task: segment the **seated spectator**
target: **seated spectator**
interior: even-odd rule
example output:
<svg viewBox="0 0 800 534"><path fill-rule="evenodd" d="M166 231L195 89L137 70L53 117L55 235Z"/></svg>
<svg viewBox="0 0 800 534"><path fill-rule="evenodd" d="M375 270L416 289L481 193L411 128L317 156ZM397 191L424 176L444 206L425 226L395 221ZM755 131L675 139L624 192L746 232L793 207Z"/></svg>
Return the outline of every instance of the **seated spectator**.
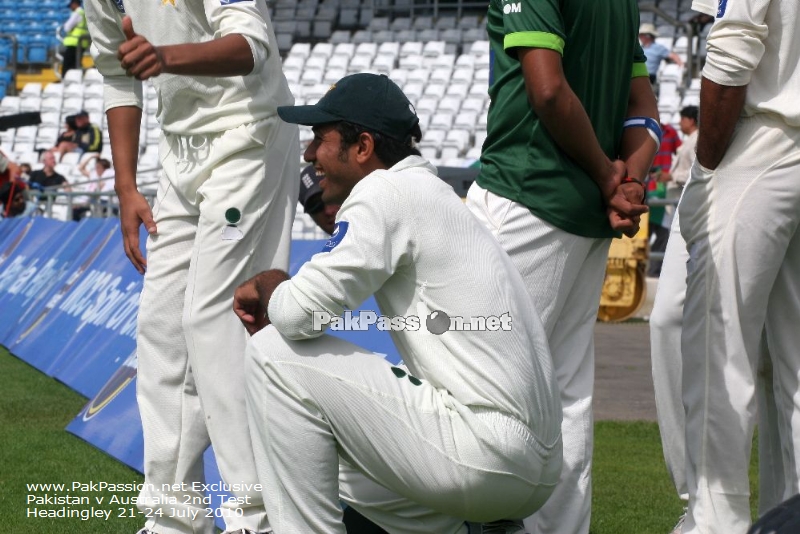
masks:
<svg viewBox="0 0 800 534"><path fill-rule="evenodd" d="M655 41L658 34L654 25L650 23L643 23L639 29L639 40L646 57L646 67L648 71L651 83L655 83L658 71L663 60L668 60L677 64L681 67L683 66L683 61L678 55Z"/></svg>
<svg viewBox="0 0 800 534"><path fill-rule="evenodd" d="M37 213L37 208L36 204L26 199L26 192L27 188L25 184L19 181L10 181L0 186L0 219L22 216L29 216Z"/></svg>
<svg viewBox="0 0 800 534"><path fill-rule="evenodd" d="M7 183L18 175L19 169L17 165L0 149L0 185Z"/></svg>
<svg viewBox="0 0 800 534"><path fill-rule="evenodd" d="M64 130L58 135L54 149L58 150L62 145L62 143L70 143L75 144L76 133L75 131L77 127L75 123L75 115L70 115L65 118Z"/></svg>
<svg viewBox="0 0 800 534"><path fill-rule="evenodd" d="M335 226L335 218L340 206L337 204L325 204L322 198L322 189L319 182L324 178L324 173L315 169L313 165L309 165L303 169L301 174L300 191L299 199L303 207L306 214L310 215L317 225L328 234L332 234Z"/></svg>
<svg viewBox="0 0 800 534"><path fill-rule="evenodd" d="M73 116L67 117L68 130L63 133L64 139L59 138L56 150L62 158L66 152L77 151L82 154L88 152L101 152L103 147L102 131L98 126L90 122L88 113L83 110ZM74 123L74 135L70 141L66 136L70 128Z"/></svg>
<svg viewBox="0 0 800 534"><path fill-rule="evenodd" d="M113 185L114 173L111 162L105 158L94 157L85 160L79 165L78 170L90 180L82 189L82 190L96 193L113 190ZM73 207L73 220L78 221L88 214L95 206L101 209L106 208L109 204L109 197L101 197L93 196L88 198L84 197L79 201L75 201L78 205ZM94 161L94 165L89 170L88 165Z"/></svg>
<svg viewBox="0 0 800 534"><path fill-rule="evenodd" d="M37 184L42 188L50 188L63 187L69 191L69 183L64 176L55 171L56 160L54 152L50 151L43 153L42 161L44 165L43 169L34 171L31 173L29 181L32 184Z"/></svg>
<svg viewBox="0 0 800 534"><path fill-rule="evenodd" d="M28 184L30 177L32 171L32 166L28 163L19 163L18 179Z"/></svg>

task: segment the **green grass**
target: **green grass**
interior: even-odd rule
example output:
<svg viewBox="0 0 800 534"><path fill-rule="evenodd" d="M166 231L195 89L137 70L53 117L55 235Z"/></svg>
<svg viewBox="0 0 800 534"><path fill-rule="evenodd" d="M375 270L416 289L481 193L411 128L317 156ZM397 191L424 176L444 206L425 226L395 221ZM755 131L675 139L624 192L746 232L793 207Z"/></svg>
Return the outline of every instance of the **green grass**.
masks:
<svg viewBox="0 0 800 534"><path fill-rule="evenodd" d="M0 427L3 431L0 443L0 530L5 533L33 533L83 534L133 533L143 525L142 518L117 518L117 506L107 504L113 493L75 493L88 496L96 508L112 512L109 520L95 518L91 520L26 517L27 497L30 493L26 484L90 482L126 483L143 480L139 474L64 430L86 402L85 398L0 349ZM682 505L667 475L656 424L647 422L597 422L595 440L592 534L666 534L682 512ZM94 504L94 497L103 497L105 505ZM755 452L750 479L755 481ZM754 503L757 498L757 489L751 484ZM53 510L62 505L44 505ZM87 509L90 505L73 507ZM134 496L133 492L120 495Z"/></svg>
<svg viewBox="0 0 800 534"><path fill-rule="evenodd" d="M117 518L117 506L108 504L112 492L82 492L77 488L71 495L87 496L95 508L112 512L109 520L95 518L84 521L77 518L54 518L26 517L26 509L38 506L27 503L28 495L44 495L43 491L29 491L27 484L44 483L84 483L106 481L111 483L142 482L142 476L121 463L64 430L85 404L86 399L62 384L46 376L0 348L0 427L2 431L0 444L0 531L13 534L19 533L100 534L135 532L144 524L139 518ZM91 508L91 505L39 505L38 508ZM95 497L103 498L104 505L95 504ZM118 495L135 496L135 491Z"/></svg>

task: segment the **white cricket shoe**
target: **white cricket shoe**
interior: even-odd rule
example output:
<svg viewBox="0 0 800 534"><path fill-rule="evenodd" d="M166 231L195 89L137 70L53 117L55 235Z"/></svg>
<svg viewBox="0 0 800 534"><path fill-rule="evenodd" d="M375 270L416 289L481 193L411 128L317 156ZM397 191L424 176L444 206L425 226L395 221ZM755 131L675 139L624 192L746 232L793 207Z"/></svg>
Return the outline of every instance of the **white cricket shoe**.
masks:
<svg viewBox="0 0 800 534"><path fill-rule="evenodd" d="M683 527L686 517L688 510L689 509L685 508L682 514L679 518L676 524L670 532L670 534L682 534Z"/></svg>

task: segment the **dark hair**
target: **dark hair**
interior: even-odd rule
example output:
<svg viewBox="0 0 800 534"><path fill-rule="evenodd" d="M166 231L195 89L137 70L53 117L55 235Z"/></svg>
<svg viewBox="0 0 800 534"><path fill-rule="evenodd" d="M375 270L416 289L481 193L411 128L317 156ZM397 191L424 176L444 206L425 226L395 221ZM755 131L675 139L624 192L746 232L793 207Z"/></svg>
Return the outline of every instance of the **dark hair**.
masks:
<svg viewBox="0 0 800 534"><path fill-rule="evenodd" d="M690 105L683 108L680 112L680 116L694 120L696 122L698 122L699 111L698 106Z"/></svg>
<svg viewBox="0 0 800 534"><path fill-rule="evenodd" d="M100 165L104 167L106 170L111 168L111 163L108 159L102 158L97 158L95 163Z"/></svg>
<svg viewBox="0 0 800 534"><path fill-rule="evenodd" d="M407 157L413 155L421 155L415 145L422 137L421 129L417 123L404 141L400 141L365 127L344 121L334 123L334 127L341 137L341 149L342 153L349 147L356 143L361 133L368 133L374 139L376 156L385 166L390 167Z"/></svg>

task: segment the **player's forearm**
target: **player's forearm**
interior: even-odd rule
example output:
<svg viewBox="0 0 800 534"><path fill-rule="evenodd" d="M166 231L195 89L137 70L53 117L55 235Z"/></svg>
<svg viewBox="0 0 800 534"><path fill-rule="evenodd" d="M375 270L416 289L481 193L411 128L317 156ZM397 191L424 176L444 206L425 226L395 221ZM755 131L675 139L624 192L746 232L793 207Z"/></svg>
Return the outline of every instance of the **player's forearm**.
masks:
<svg viewBox="0 0 800 534"><path fill-rule="evenodd" d="M252 51L247 41L242 35L230 34L215 40L199 43L190 43L158 47L164 66L164 72L173 74L207 76L233 76L246 75L254 69L254 60Z"/></svg>
<svg viewBox="0 0 800 534"><path fill-rule="evenodd" d="M592 177L604 191L604 181L607 176L611 162L600 146L588 116L580 101L569 86L565 82L540 91L528 92L533 108L558 146L572 159Z"/></svg>
<svg viewBox="0 0 800 534"><path fill-rule="evenodd" d="M120 198L137 191L136 182L136 172L138 159L139 135L142 114L140 108L133 106L121 106L112 108L107 111L107 117L113 162L115 170L115 190Z"/></svg>
<svg viewBox="0 0 800 534"><path fill-rule="evenodd" d="M620 148L620 157L626 164L629 176L642 180L647 177L654 157L657 151L657 145L645 127L640 127L624 128ZM657 102L650 83L648 77L636 77L631 80L631 93L629 99L626 117L649 117L658 122L659 118Z"/></svg>
<svg viewBox="0 0 800 534"><path fill-rule="evenodd" d="M726 86L718 84L704 77L701 83L701 95L697 149L697 161L706 168L714 169L718 166L726 151L733 135L734 130L742 111L748 86Z"/></svg>
<svg viewBox="0 0 800 534"><path fill-rule="evenodd" d="M255 277L255 283L260 302L261 302L265 309L268 308L269 302L277 286L283 282L290 279L290 276L284 271L277 269L273 269L262 272Z"/></svg>

